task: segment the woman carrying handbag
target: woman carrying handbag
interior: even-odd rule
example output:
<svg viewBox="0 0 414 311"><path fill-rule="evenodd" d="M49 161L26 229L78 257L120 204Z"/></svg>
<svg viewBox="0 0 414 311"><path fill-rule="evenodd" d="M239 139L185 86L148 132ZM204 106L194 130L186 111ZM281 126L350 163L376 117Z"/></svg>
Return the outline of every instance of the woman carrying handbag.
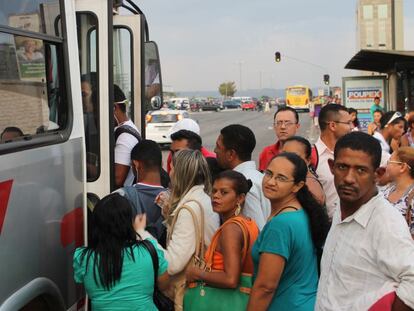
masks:
<svg viewBox="0 0 414 311"><path fill-rule="evenodd" d="M243 175L235 171L228 170L219 174L213 185L212 200L214 211L220 214L223 224L215 234L205 256L206 267L188 266L186 273L188 286L184 299L184 310L204 311L213 310L218 311L223 310L245 310L249 299L249 295L252 284L253 262L250 253L259 232L257 225L253 220L240 214L246 195L252 185Z"/></svg>
<svg viewBox="0 0 414 311"><path fill-rule="evenodd" d="M219 226L219 218L217 214L213 212L209 195L211 191L211 179L207 162L199 150L181 150L173 156L172 164L170 174L172 184L171 195L169 201L168 211L163 211L166 217L168 234L167 239L167 248L165 252L165 256L169 264L168 269L168 273L171 277L170 285L165 294L174 301L176 311L182 310L183 299L185 288L185 271L188 265L203 265L202 260L204 257L204 250L210 243L212 236Z"/></svg>

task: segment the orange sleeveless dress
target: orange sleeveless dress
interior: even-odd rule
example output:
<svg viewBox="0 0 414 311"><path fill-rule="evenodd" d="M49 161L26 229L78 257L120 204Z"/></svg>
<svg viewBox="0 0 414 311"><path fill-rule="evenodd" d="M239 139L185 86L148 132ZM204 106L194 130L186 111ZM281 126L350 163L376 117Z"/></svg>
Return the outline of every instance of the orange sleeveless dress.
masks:
<svg viewBox="0 0 414 311"><path fill-rule="evenodd" d="M221 233L223 227L230 223L234 223L238 225L243 228L248 239L248 245L246 250L246 245L243 246L241 258L246 251L244 260L242 264L242 273L253 274L253 270L254 270L252 257L251 252L253 245L257 238L259 234L259 230L254 220L244 218L240 216L236 216L226 221L217 231L214 235L210 244L205 254L205 259L206 263L210 266L212 270L224 270L224 260L223 256L220 252L216 250Z"/></svg>

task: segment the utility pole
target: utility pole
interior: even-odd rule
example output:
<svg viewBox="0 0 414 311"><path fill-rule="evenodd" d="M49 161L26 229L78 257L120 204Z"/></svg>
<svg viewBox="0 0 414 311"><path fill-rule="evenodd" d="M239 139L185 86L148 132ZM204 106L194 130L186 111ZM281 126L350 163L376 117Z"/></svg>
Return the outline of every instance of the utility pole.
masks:
<svg viewBox="0 0 414 311"><path fill-rule="evenodd" d="M237 63L239 66L239 86L241 92L243 88L242 85L242 66L244 62L242 61L238 61Z"/></svg>

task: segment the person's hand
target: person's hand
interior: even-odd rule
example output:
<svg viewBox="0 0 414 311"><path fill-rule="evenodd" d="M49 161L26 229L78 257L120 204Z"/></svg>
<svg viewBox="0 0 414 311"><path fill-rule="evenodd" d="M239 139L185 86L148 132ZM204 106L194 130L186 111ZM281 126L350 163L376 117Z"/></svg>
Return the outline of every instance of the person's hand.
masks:
<svg viewBox="0 0 414 311"><path fill-rule="evenodd" d="M186 281L190 283L190 282L194 282L198 280L200 280L201 277L200 277L203 272L204 271L195 266L191 264L187 267L185 274L186 276Z"/></svg>
<svg viewBox="0 0 414 311"><path fill-rule="evenodd" d="M135 217L134 223L133 225L136 232L141 231L139 230L144 230L146 227L146 214L140 214Z"/></svg>
<svg viewBox="0 0 414 311"><path fill-rule="evenodd" d="M163 191L158 194L154 201L162 210L162 214L164 218L167 218L169 214L170 209L170 205L169 201L170 197L170 192L168 191Z"/></svg>

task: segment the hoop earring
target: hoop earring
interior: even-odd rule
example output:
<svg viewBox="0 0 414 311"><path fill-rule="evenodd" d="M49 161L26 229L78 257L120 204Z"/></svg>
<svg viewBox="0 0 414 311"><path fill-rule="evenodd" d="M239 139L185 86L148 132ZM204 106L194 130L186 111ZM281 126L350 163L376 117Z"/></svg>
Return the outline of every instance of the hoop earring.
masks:
<svg viewBox="0 0 414 311"><path fill-rule="evenodd" d="M235 211L234 215L237 216L240 214L241 210L241 206L239 202L235 205L237 205L237 207Z"/></svg>

